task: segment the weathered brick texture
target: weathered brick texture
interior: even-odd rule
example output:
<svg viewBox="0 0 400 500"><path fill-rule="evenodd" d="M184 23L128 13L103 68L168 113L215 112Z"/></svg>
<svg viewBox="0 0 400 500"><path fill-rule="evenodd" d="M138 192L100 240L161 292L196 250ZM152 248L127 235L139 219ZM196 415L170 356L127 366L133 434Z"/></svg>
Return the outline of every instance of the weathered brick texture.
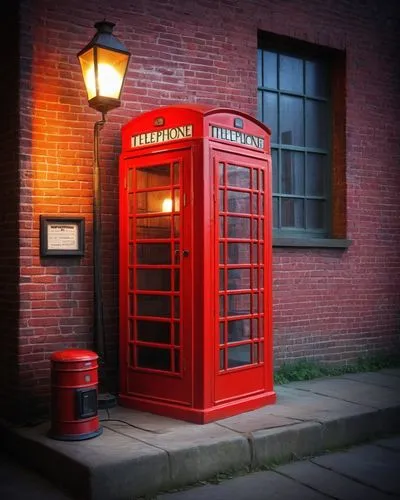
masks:
<svg viewBox="0 0 400 500"><path fill-rule="evenodd" d="M285 1L259 0L160 0L132 2L21 0L19 78L13 73L15 88L19 89L19 118L16 112L16 90L12 91L7 110L10 128L1 132L2 156L0 191L2 202L2 244L0 252L1 302L6 325L2 324L0 364L8 377L18 378L22 391L37 401L47 401L50 353L66 347L92 347L92 244L91 239L93 123L100 117L88 107L76 54L94 34L93 22L106 18L116 23L115 33L133 52L121 108L110 113L102 134L104 286L105 318L112 367L116 366L118 323L117 283L118 213L118 159L121 125L142 112L158 106L185 101L232 107L255 115L257 29L343 51L346 106L336 119L346 124L346 149L339 151L346 169L336 189L335 211L344 213L346 220L335 224L335 233L353 241L349 250L323 249L275 248L273 265L275 352L276 363L305 356L343 363L365 353L391 349L398 342L400 311L399 280L400 260L399 173L400 147L399 50L400 12L398 0ZM85 216L86 220L86 249L84 258L41 259L39 255L39 218L40 214ZM20 129L18 150L15 135L18 118ZM4 391L4 382L0 381L0 396ZM20 320L16 321L18 299Z"/></svg>

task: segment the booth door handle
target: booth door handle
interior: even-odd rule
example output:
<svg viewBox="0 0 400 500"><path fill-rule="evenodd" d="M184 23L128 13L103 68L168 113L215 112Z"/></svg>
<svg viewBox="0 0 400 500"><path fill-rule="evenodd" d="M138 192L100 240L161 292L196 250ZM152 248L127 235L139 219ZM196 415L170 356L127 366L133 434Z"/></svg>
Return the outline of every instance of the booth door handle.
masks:
<svg viewBox="0 0 400 500"><path fill-rule="evenodd" d="M183 257L187 257L189 254L189 250L184 249L183 251L182 249L182 255ZM175 256L179 257L178 256L180 255L180 251L179 250L175 250Z"/></svg>

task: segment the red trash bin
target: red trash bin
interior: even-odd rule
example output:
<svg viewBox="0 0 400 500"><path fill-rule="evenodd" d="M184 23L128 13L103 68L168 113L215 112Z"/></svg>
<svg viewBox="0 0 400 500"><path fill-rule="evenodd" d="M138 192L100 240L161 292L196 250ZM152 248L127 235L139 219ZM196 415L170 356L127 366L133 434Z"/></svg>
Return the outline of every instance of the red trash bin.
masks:
<svg viewBox="0 0 400 500"><path fill-rule="evenodd" d="M51 354L51 428L48 435L55 439L67 441L83 440L95 437L102 433L102 429L99 423L97 398L98 394L98 355L90 350L69 349Z"/></svg>

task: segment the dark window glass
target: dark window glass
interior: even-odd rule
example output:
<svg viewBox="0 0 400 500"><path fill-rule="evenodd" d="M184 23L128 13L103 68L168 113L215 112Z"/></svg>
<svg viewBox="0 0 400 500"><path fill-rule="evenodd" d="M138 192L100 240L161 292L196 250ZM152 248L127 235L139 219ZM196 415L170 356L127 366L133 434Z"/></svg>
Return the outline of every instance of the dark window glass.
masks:
<svg viewBox="0 0 400 500"><path fill-rule="evenodd" d="M171 371L171 358L170 351L166 349L156 348L151 347L137 346L137 366L142 368L146 368L155 369L166 371Z"/></svg>
<svg viewBox="0 0 400 500"><path fill-rule="evenodd" d="M251 344L245 344L240 346L232 347L228 348L228 368L233 368L243 366L251 363Z"/></svg>
<svg viewBox="0 0 400 500"><path fill-rule="evenodd" d="M136 245L137 261L138 264L153 264L158 265L167 264L171 264L171 245L168 243L145 243L139 243Z"/></svg>
<svg viewBox="0 0 400 500"><path fill-rule="evenodd" d="M310 58L305 54L274 51L269 47L264 49L260 47L257 58L258 84L258 118L271 128L273 211L273 227L276 232L293 236L308 236L323 237L329 234L329 193L331 138L329 62L322 56L316 57L310 53Z"/></svg>
<svg viewBox="0 0 400 500"><path fill-rule="evenodd" d="M166 322L156 321L150 321L136 320L137 330L137 340L148 342L153 342L157 343L170 344L170 323Z"/></svg>
<svg viewBox="0 0 400 500"><path fill-rule="evenodd" d="M162 317L170 317L171 313L171 301L169 296L159 295L149 295L137 294L137 316Z"/></svg>

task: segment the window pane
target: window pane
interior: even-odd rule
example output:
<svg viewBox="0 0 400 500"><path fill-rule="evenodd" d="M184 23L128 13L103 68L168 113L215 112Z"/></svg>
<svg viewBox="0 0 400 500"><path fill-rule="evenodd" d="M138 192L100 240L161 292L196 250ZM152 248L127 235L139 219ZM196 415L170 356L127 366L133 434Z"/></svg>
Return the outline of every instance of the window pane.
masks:
<svg viewBox="0 0 400 500"><path fill-rule="evenodd" d="M136 168L136 181L137 189L141 189L145 188L165 186L170 184L170 165L160 165L156 166Z"/></svg>
<svg viewBox="0 0 400 500"><path fill-rule="evenodd" d="M220 162L222 163L219 163L219 185L223 185L225 184L224 177L224 172L225 168L224 167L224 163Z"/></svg>
<svg viewBox="0 0 400 500"><path fill-rule="evenodd" d="M224 245L224 243L220 243L219 246L219 260L220 264L224 264L225 262Z"/></svg>
<svg viewBox="0 0 400 500"><path fill-rule="evenodd" d="M219 290L221 291L225 290L225 273L224 269L220 269L219 272Z"/></svg>
<svg viewBox="0 0 400 500"><path fill-rule="evenodd" d="M252 189L258 189L258 176L259 170L254 168L253 167L252 174L253 178L252 183Z"/></svg>
<svg viewBox="0 0 400 500"><path fill-rule="evenodd" d="M177 212L179 212L180 208L180 191L179 189L175 189L174 192L174 199L173 210ZM165 208L166 204L165 200L164 199L164 203L163 204ZM162 211L166 211L168 210L164 210Z"/></svg>
<svg viewBox="0 0 400 500"><path fill-rule="evenodd" d="M246 243L228 243L228 264L243 264L250 263L250 244Z"/></svg>
<svg viewBox="0 0 400 500"><path fill-rule="evenodd" d="M285 194L291 194L304 195L304 153L295 152L282 150L281 155L282 162L281 165L281 192Z"/></svg>
<svg viewBox="0 0 400 500"><path fill-rule="evenodd" d="M242 269L228 269L228 290L250 289L250 269Z"/></svg>
<svg viewBox="0 0 400 500"><path fill-rule="evenodd" d="M327 158L325 155L311 154L309 153L307 156L307 183L306 187L307 195L314 196L325 196L326 192L326 187L327 170L326 166L327 162Z"/></svg>
<svg viewBox="0 0 400 500"><path fill-rule="evenodd" d="M179 322L175 322L174 325L174 343L175 345L179 345L180 343L180 326Z"/></svg>
<svg viewBox="0 0 400 500"><path fill-rule="evenodd" d="M281 143L289 145L304 146L304 103L302 98L300 98L282 95L280 101L280 135Z"/></svg>
<svg viewBox="0 0 400 500"><path fill-rule="evenodd" d="M252 261L254 264L258 263L258 245L259 244L255 243L252 246Z"/></svg>
<svg viewBox="0 0 400 500"><path fill-rule="evenodd" d="M179 264L180 262L180 246L179 242L175 242L174 245L174 262L175 264Z"/></svg>
<svg viewBox="0 0 400 500"><path fill-rule="evenodd" d="M226 343L225 342L225 327L224 329L225 322L220 322L219 330L220 332L220 344Z"/></svg>
<svg viewBox="0 0 400 500"><path fill-rule="evenodd" d="M250 193L229 190L227 191L228 203L228 211L236 213L251 213L250 208Z"/></svg>
<svg viewBox="0 0 400 500"><path fill-rule="evenodd" d="M129 273L128 284L130 290L133 290L134 288L134 273L133 269L129 269Z"/></svg>
<svg viewBox="0 0 400 500"><path fill-rule="evenodd" d="M250 168L233 165L228 165L227 170L227 185L237 187L246 188L250 188Z"/></svg>
<svg viewBox="0 0 400 500"><path fill-rule="evenodd" d="M290 228L305 228L304 219L304 199L281 198L281 223L282 227Z"/></svg>
<svg viewBox="0 0 400 500"><path fill-rule="evenodd" d="M297 58L286 56L281 55L279 62L279 82L280 90L282 90L304 94L303 81L303 60Z"/></svg>
<svg viewBox="0 0 400 500"><path fill-rule="evenodd" d="M219 313L220 317L224 317L225 315L225 296L223 295L222 294L219 298Z"/></svg>
<svg viewBox="0 0 400 500"><path fill-rule="evenodd" d="M160 217L141 217L136 219L136 237L144 239L151 239L170 238L171 234L171 216L162 216Z"/></svg>
<svg viewBox="0 0 400 500"><path fill-rule="evenodd" d="M279 191L279 187L278 166L278 152L276 149L272 149L272 189L273 193L278 193Z"/></svg>
<svg viewBox="0 0 400 500"><path fill-rule="evenodd" d="M152 290L171 291L171 273L169 269L138 269L137 272L137 286L136 284L138 290Z"/></svg>
<svg viewBox="0 0 400 500"><path fill-rule="evenodd" d="M327 103L318 101L308 100L306 102L306 128L307 146L324 149L328 147L329 142L328 131Z"/></svg>
<svg viewBox="0 0 400 500"><path fill-rule="evenodd" d="M327 69L325 65L321 62L317 61L306 61L306 93L308 96L321 97L327 97L328 89L328 80Z"/></svg>
<svg viewBox="0 0 400 500"><path fill-rule="evenodd" d="M168 344L170 343L170 332L171 326L169 322L136 320L137 330L137 339L141 341Z"/></svg>
<svg viewBox="0 0 400 500"><path fill-rule="evenodd" d="M228 301L228 309L227 316L234 316L241 315L250 314L251 310L251 305L250 294L237 294L235 295L230 295L227 297Z"/></svg>
<svg viewBox="0 0 400 500"><path fill-rule="evenodd" d="M227 217L228 234L228 238L250 238L250 218L236 217Z"/></svg>
<svg viewBox="0 0 400 500"><path fill-rule="evenodd" d="M271 143L278 143L278 98L277 94L269 92L264 92L263 99L263 121L271 130Z"/></svg>
<svg viewBox="0 0 400 500"><path fill-rule="evenodd" d="M241 346L232 347L228 349L228 368L233 368L249 364L251 363L251 354L250 350L252 344L239 345Z"/></svg>
<svg viewBox="0 0 400 500"><path fill-rule="evenodd" d="M178 184L179 182L179 164L180 163L176 162L173 165L173 182L174 184Z"/></svg>
<svg viewBox="0 0 400 500"><path fill-rule="evenodd" d="M226 211L225 210L225 203L224 192L226 192L222 189L220 189L219 192L219 210L222 212Z"/></svg>
<svg viewBox="0 0 400 500"><path fill-rule="evenodd" d="M274 228L278 228L279 226L279 198L275 197L274 196L272 201L273 209L273 226Z"/></svg>
<svg viewBox="0 0 400 500"><path fill-rule="evenodd" d="M175 269L174 272L174 289L175 291L179 291L180 289L180 271L179 269Z"/></svg>
<svg viewBox="0 0 400 500"><path fill-rule="evenodd" d="M160 191L152 191L137 193L137 213L146 213L163 212L172 211L170 205L172 204L171 197L171 190L162 190Z"/></svg>
<svg viewBox="0 0 400 500"><path fill-rule="evenodd" d="M225 352L222 348L220 351L220 370L223 370L225 368L224 357L224 352Z"/></svg>
<svg viewBox="0 0 400 500"><path fill-rule="evenodd" d="M175 238L179 237L180 233L180 216L174 216L174 236Z"/></svg>
<svg viewBox="0 0 400 500"><path fill-rule="evenodd" d="M263 51L263 86L277 89L277 54L267 51Z"/></svg>
<svg viewBox="0 0 400 500"><path fill-rule="evenodd" d="M256 193L255 192L252 196L252 213L254 214L258 214L259 210L259 195Z"/></svg>
<svg viewBox="0 0 400 500"><path fill-rule="evenodd" d="M252 239L258 239L262 236L259 234L258 227L259 229L259 223L258 219L253 219L252 222L253 226L252 233ZM260 226L261 228L262 226L262 222Z"/></svg>
<svg viewBox="0 0 400 500"><path fill-rule="evenodd" d="M171 314L171 302L169 296L153 295L141 295L137 294L137 312L138 316L163 317L169 317Z"/></svg>
<svg viewBox="0 0 400 500"><path fill-rule="evenodd" d="M173 297L174 311L174 318L180 318L180 298L179 296L175 296Z"/></svg>
<svg viewBox="0 0 400 500"><path fill-rule="evenodd" d="M219 237L221 238L226 237L224 226L225 217L223 216L219 216Z"/></svg>
<svg viewBox="0 0 400 500"><path fill-rule="evenodd" d="M262 122L263 120L263 114L262 116L263 110L263 91L259 90L257 92L257 119ZM260 76L258 73L258 77Z"/></svg>
<svg viewBox="0 0 400 500"><path fill-rule="evenodd" d="M162 349L149 347L137 346L137 363L138 367L163 370L166 371L171 371L171 366L170 351L166 349Z"/></svg>
<svg viewBox="0 0 400 500"><path fill-rule="evenodd" d="M137 264L171 264L171 245L168 243L145 243L137 243Z"/></svg>
<svg viewBox="0 0 400 500"><path fill-rule="evenodd" d="M128 186L127 186L129 191L133 190L134 186L133 185L133 175L134 171L131 167L128 171Z"/></svg>
<svg viewBox="0 0 400 500"><path fill-rule="evenodd" d="M241 320L228 321L228 342L235 342L239 341L248 340L251 334L250 323L250 319L239 319Z"/></svg>
<svg viewBox="0 0 400 500"><path fill-rule="evenodd" d="M252 334L253 338L259 337L257 336L259 335L258 328L258 318L252 320Z"/></svg>
<svg viewBox="0 0 400 500"><path fill-rule="evenodd" d="M326 204L324 201L314 200L307 200L307 228L309 229L320 230L324 229L325 225L326 215L325 210L326 212Z"/></svg>
<svg viewBox="0 0 400 500"><path fill-rule="evenodd" d="M133 214L135 210L134 202L135 200L135 194L133 193L129 193L128 196L128 210L130 214Z"/></svg>
<svg viewBox="0 0 400 500"><path fill-rule="evenodd" d="M257 80L257 85L258 87L262 86L263 81L262 80L262 76L263 74L262 69L263 51L259 49L258 48L257 55L257 75L258 79Z"/></svg>
<svg viewBox="0 0 400 500"><path fill-rule="evenodd" d="M252 287L253 289L257 289L258 287L258 270L257 268L253 268L252 271Z"/></svg>

